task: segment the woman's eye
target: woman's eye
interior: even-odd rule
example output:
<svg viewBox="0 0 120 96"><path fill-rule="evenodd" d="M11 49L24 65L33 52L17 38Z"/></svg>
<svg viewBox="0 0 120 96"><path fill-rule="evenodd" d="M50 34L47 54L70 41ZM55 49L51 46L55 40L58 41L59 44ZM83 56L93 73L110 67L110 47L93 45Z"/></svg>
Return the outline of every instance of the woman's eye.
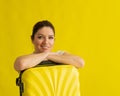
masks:
<svg viewBox="0 0 120 96"><path fill-rule="evenodd" d="M54 39L54 37L49 37L49 39Z"/></svg>
<svg viewBox="0 0 120 96"><path fill-rule="evenodd" d="M42 36L38 36L39 39L42 39Z"/></svg>

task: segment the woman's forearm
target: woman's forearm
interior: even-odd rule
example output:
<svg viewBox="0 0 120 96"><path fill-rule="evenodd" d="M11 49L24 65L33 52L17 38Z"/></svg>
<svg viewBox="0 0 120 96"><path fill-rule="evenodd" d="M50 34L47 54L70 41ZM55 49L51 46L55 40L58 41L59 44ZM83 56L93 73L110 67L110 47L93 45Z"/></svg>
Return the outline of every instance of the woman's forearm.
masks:
<svg viewBox="0 0 120 96"><path fill-rule="evenodd" d="M64 55L54 54L52 53L48 55L47 58L47 59L58 63L69 64L74 66L78 68L80 68L84 66L84 60L78 56L74 56L67 53L63 54Z"/></svg>
<svg viewBox="0 0 120 96"><path fill-rule="evenodd" d="M33 67L40 63L41 61L45 60L49 53L36 53L38 54L33 54L22 56L17 58L14 64L14 66L15 70L19 71L29 68Z"/></svg>
<svg viewBox="0 0 120 96"><path fill-rule="evenodd" d="M58 63L69 64L74 66L78 68L83 67L84 66L84 62L83 59L79 58L81 57L71 55L67 53L61 54L59 54L51 52L44 52L42 53L33 54L22 56L17 58L14 64L14 66L15 70L19 71L29 68L33 67L40 63L41 61L46 60L50 60Z"/></svg>

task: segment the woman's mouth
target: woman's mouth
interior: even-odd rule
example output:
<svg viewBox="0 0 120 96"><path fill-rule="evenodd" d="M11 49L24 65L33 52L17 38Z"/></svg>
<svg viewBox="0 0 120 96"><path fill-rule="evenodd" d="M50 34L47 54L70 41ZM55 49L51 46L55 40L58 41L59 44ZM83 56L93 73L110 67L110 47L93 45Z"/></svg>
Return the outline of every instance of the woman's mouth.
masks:
<svg viewBox="0 0 120 96"><path fill-rule="evenodd" d="M47 46L42 46L41 45L42 49L46 50L50 48Z"/></svg>

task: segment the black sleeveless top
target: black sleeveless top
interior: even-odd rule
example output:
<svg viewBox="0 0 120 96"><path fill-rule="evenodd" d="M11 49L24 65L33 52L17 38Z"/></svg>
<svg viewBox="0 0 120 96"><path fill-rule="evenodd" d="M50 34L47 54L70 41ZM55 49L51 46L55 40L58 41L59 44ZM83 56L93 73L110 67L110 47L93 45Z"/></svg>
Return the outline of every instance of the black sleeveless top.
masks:
<svg viewBox="0 0 120 96"><path fill-rule="evenodd" d="M49 60L48 61L44 61L40 62L37 66L36 64L36 67L41 66L41 67L44 66L51 66L58 65L62 65L64 64L54 62Z"/></svg>

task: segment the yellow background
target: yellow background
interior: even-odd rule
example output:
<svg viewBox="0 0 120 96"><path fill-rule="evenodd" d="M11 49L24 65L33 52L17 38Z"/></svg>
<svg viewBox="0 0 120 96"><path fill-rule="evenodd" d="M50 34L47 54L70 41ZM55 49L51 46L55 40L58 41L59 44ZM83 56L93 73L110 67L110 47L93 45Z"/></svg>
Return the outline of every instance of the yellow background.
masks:
<svg viewBox="0 0 120 96"><path fill-rule="evenodd" d="M80 74L81 89L81 96L120 96L119 89L120 91L120 78L119 80L120 72L120 58L119 60L120 54L120 32L120 0L0 0L0 96L19 96L19 90L15 84L15 80L18 75L16 71L14 71L13 64L16 57L22 55L31 53L33 51L33 47L31 43L30 37L32 30L33 25L38 21L46 19L50 21L54 24L56 31L56 41L54 51L61 50L65 50L69 52L80 56L84 58L86 64L84 68L79 70Z"/></svg>

